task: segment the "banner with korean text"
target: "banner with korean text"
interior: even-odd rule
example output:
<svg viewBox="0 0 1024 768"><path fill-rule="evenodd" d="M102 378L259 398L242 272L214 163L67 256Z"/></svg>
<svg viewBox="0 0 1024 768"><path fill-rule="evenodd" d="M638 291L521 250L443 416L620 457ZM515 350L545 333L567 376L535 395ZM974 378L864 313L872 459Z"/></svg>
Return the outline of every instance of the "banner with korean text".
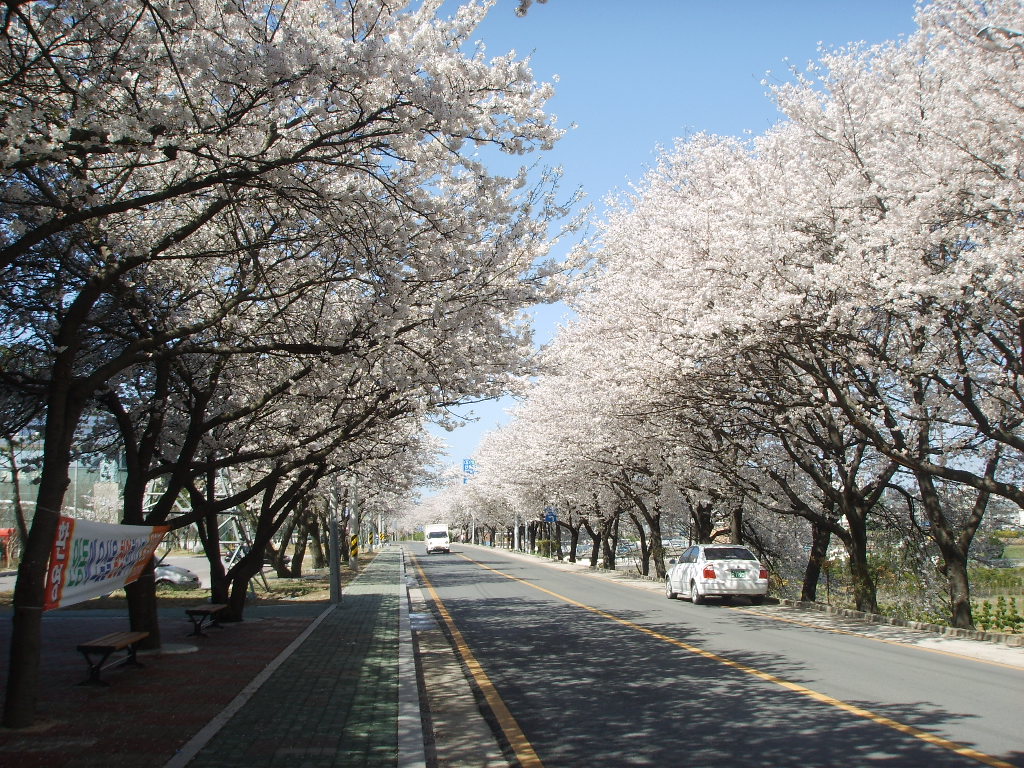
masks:
<svg viewBox="0 0 1024 768"><path fill-rule="evenodd" d="M107 524L61 516L50 557L46 578L45 611L105 595L137 579L169 527L165 526L138 526Z"/></svg>

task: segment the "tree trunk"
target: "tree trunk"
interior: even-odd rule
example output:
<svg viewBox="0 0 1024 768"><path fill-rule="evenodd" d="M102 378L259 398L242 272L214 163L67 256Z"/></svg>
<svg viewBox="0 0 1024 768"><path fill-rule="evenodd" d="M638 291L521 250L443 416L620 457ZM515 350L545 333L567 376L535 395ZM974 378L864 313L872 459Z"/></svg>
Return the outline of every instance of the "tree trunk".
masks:
<svg viewBox="0 0 1024 768"><path fill-rule="evenodd" d="M741 504L737 504L730 512L730 542L734 544L743 544L743 539L742 525L743 519L743 512Z"/></svg>
<svg viewBox="0 0 1024 768"><path fill-rule="evenodd" d="M329 557L325 550L322 539L324 529L320 524L319 519L314 517L310 522L309 529L309 546L312 550L313 554L313 569L321 569L327 567L329 561ZM348 531L348 517L346 514L343 519L344 521L344 530ZM345 543L347 547L347 538Z"/></svg>
<svg viewBox="0 0 1024 768"><path fill-rule="evenodd" d="M10 468L12 505L18 531L18 541L22 549L24 549L29 530L20 492L21 472L17 457L15 436L8 434L5 438L6 457ZM14 546L12 542L7 546Z"/></svg>
<svg viewBox="0 0 1024 768"><path fill-rule="evenodd" d="M568 560L572 563L576 563L576 552L578 544L580 524L574 525L562 522L557 522L558 528L563 528L568 532L569 540L569 549Z"/></svg>
<svg viewBox="0 0 1024 768"><path fill-rule="evenodd" d="M201 522L197 524L210 568L211 590L211 603L228 603L228 596L229 584L221 557L221 548L217 515L209 514Z"/></svg>
<svg viewBox="0 0 1024 768"><path fill-rule="evenodd" d="M267 551L278 578L289 578L294 576L287 557L287 549L291 542L297 527L298 518L304 514L305 510L289 517L282 527L280 547L275 548L271 542L267 546Z"/></svg>
<svg viewBox="0 0 1024 768"><path fill-rule="evenodd" d="M951 612L952 626L964 629L974 629L972 610L970 596L970 587L967 569L967 558L957 553L952 560L944 555L947 574L949 582L949 592Z"/></svg>
<svg viewBox="0 0 1024 768"><path fill-rule="evenodd" d="M701 504L691 505L691 520L692 524L690 533L691 543L711 543L711 537L713 530L712 504Z"/></svg>
<svg viewBox="0 0 1024 768"><path fill-rule="evenodd" d="M640 559L639 570L640 574L645 576L649 575L650 567L650 552L647 532L640 520L635 514L630 513L630 518L637 530L640 541Z"/></svg>
<svg viewBox="0 0 1024 768"><path fill-rule="evenodd" d="M589 564L591 568L596 568L600 553L601 541L601 534L593 529L587 520L583 519L581 523L583 527L587 532L592 542L591 551L589 557Z"/></svg>
<svg viewBox="0 0 1024 768"><path fill-rule="evenodd" d="M309 536L309 526L308 522L304 520L299 525L293 548L293 554L290 564L289 575L293 578L301 578L303 565Z"/></svg>
<svg viewBox="0 0 1024 768"><path fill-rule="evenodd" d="M24 548L14 591L8 674L3 720L3 725L9 728L24 728L34 724L42 634L42 614L45 601L45 582L49 556L56 533L64 497L70 482L71 447L74 430L80 418L81 408L64 387L49 398L45 431L42 468L34 516Z"/></svg>
<svg viewBox="0 0 1024 768"><path fill-rule="evenodd" d="M602 549L603 555L601 567L606 570L615 570L616 566L616 550L618 542L619 515L615 515L602 521L601 534Z"/></svg>
<svg viewBox="0 0 1024 768"><path fill-rule="evenodd" d="M811 520L811 531L812 539L811 548L805 569L801 591L801 600L812 602L816 601L816 590L820 578L821 570L826 558L831 536L831 531Z"/></svg>
<svg viewBox="0 0 1024 768"><path fill-rule="evenodd" d="M856 609L861 611L874 614L878 612L876 589L873 578L870 572L867 555L867 535L864 516L862 513L850 511L845 515L850 529L850 540L847 548L849 556L849 565Z"/></svg>
<svg viewBox="0 0 1024 768"><path fill-rule="evenodd" d="M221 620L229 622L240 622L244 620L244 610L251 580L261 571L261 547L254 547L251 551L241 558L231 569L226 579L227 587L225 600L214 600L214 602L224 602L229 606L221 615Z"/></svg>
<svg viewBox="0 0 1024 768"><path fill-rule="evenodd" d="M665 564L664 548L662 543L663 535L661 524L661 510L656 505L653 512L646 504L637 503L648 526L649 534L649 555L654 564L656 577L663 580L667 575ZM649 569L645 569L644 574L649 576Z"/></svg>
<svg viewBox="0 0 1024 768"><path fill-rule="evenodd" d="M963 524L961 535L957 535L943 509L932 476L918 471L915 475L921 493L925 515L930 524L930 532L943 558L944 571L948 579L948 592L952 626L965 629L974 629L967 568L969 546L986 508L990 494L985 491L979 491L971 514ZM986 475L994 473L995 465L993 460Z"/></svg>
<svg viewBox="0 0 1024 768"><path fill-rule="evenodd" d="M136 644L139 650L157 649L161 647L161 638L156 593L154 561L151 557L140 577L133 583L126 585L125 590L129 613L129 622L131 631L145 631L150 633L148 637Z"/></svg>
<svg viewBox="0 0 1024 768"><path fill-rule="evenodd" d="M138 580L125 586L130 627L132 631L144 631L150 634L136 645L139 650L153 650L161 648L161 637L155 580L154 561L151 557ZM123 495L122 521L129 525L146 525L145 512L145 496L146 484L143 478L143 470L138 454L131 450L126 450L126 459L128 464ZM126 445L130 438L125 436Z"/></svg>

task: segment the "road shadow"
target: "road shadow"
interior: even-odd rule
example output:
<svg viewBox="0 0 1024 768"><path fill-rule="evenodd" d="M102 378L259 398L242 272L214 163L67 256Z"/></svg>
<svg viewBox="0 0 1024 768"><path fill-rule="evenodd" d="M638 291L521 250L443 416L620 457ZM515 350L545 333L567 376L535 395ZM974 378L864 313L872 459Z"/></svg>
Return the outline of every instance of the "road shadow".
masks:
<svg viewBox="0 0 1024 768"><path fill-rule="evenodd" d="M546 766L657 766L680 764L699 766L926 766L938 768L979 765L977 761L752 674L756 671L796 685L809 684L809 671L791 656L753 652L730 653L728 659L704 656L697 652L708 640L707 630L673 614L674 603L664 601L671 619L654 619L646 607L615 611L615 617L650 629L649 633L540 593L524 598L496 584L514 584L500 574L460 567L434 572L445 588L471 584L482 585L501 597L495 600L450 596L444 604L464 638ZM870 700L847 703L934 734L947 722L970 720L971 714L946 710L924 701L881 707ZM474 560L526 581L539 580L534 569L474 553ZM715 604L691 608L725 619L743 622L757 619ZM1024 754L1016 752L1001 759L1024 765Z"/></svg>

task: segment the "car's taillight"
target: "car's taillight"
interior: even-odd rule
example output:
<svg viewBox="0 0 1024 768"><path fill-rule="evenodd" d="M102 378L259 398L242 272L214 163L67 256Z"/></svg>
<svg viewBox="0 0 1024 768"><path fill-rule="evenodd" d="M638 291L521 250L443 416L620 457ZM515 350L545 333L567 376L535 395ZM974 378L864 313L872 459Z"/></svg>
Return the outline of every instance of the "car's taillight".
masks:
<svg viewBox="0 0 1024 768"><path fill-rule="evenodd" d="M708 579L716 579L715 569L710 565L706 565L703 570L702 574L703 578Z"/></svg>
<svg viewBox="0 0 1024 768"><path fill-rule="evenodd" d="M761 579L768 579L768 573L767 569L763 568L762 567L759 571L758 578Z"/></svg>

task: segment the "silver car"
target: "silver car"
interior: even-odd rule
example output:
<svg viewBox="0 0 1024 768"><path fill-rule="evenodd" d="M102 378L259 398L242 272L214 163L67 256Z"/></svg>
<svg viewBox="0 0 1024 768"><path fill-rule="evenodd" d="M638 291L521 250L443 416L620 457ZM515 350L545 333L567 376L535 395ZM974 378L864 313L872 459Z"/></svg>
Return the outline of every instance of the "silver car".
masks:
<svg viewBox="0 0 1024 768"><path fill-rule="evenodd" d="M666 596L672 600L681 594L687 596L695 604L702 604L707 597L717 597L726 600L734 596L746 596L754 605L762 603L768 589L768 571L746 547L732 544L701 544L688 547L677 560L671 560L666 582Z"/></svg>
<svg viewBox="0 0 1024 768"><path fill-rule="evenodd" d="M157 586L165 586L177 589L200 589L200 577L190 570L179 566L168 564L157 564L155 568L155 581Z"/></svg>

